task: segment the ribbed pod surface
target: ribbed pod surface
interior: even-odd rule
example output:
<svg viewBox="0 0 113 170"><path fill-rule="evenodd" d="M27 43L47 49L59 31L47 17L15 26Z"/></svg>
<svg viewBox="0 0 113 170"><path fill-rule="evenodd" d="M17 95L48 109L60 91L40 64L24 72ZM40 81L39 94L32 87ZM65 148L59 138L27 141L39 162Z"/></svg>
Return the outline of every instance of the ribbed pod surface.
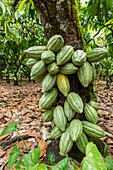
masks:
<svg viewBox="0 0 113 170"><path fill-rule="evenodd" d="M86 151L86 147L88 143L88 141L87 137L83 131L81 135L76 141L77 146L81 152L85 153Z"/></svg>
<svg viewBox="0 0 113 170"><path fill-rule="evenodd" d="M81 98L78 94L74 92L70 92L67 97L67 100L69 104L74 111L78 113L82 113L83 111L83 102Z"/></svg>
<svg viewBox="0 0 113 170"><path fill-rule="evenodd" d="M78 69L79 68L75 67L72 63L68 63L66 64L62 66L61 65L60 72L60 73L65 74L71 74L75 73Z"/></svg>
<svg viewBox="0 0 113 170"><path fill-rule="evenodd" d="M56 125L52 130L50 135L52 139L53 138L56 139L60 137L62 133L62 132Z"/></svg>
<svg viewBox="0 0 113 170"><path fill-rule="evenodd" d="M83 64L86 60L86 53L82 50L76 50L73 55L72 58L72 62L75 64L73 65L79 66Z"/></svg>
<svg viewBox="0 0 113 170"><path fill-rule="evenodd" d="M69 126L66 130L61 136L59 144L60 152L62 156L66 155L71 149L73 145L73 142L71 138L70 137Z"/></svg>
<svg viewBox="0 0 113 170"><path fill-rule="evenodd" d="M56 74L59 70L59 68L56 62L54 62L50 64L47 66L47 69L50 74Z"/></svg>
<svg viewBox="0 0 113 170"><path fill-rule="evenodd" d="M87 61L91 62L91 63L100 61L101 60L106 57L108 52L107 51L106 49L100 48L96 48L92 49L86 52L87 56Z"/></svg>
<svg viewBox="0 0 113 170"><path fill-rule="evenodd" d="M87 104L86 103L84 110L86 119L90 122L94 123L95 124L96 124L98 119L98 115L95 109L91 106Z"/></svg>
<svg viewBox="0 0 113 170"><path fill-rule="evenodd" d="M41 59L42 59L44 63L48 64L53 62L55 59L55 55L52 51L48 50L46 51L44 51L41 55Z"/></svg>
<svg viewBox="0 0 113 170"><path fill-rule="evenodd" d="M57 77L57 75L52 75L48 73L44 78L42 82L42 92L45 92L51 90L55 84Z"/></svg>
<svg viewBox="0 0 113 170"><path fill-rule="evenodd" d="M61 131L65 131L66 126L67 122L67 120L65 116L64 111L61 105L60 105L56 106L56 108L54 109L54 113L53 118L54 116L54 121L57 127L58 126L59 127Z"/></svg>
<svg viewBox="0 0 113 170"><path fill-rule="evenodd" d="M56 53L63 47L64 41L62 36L60 35L54 35L56 36L52 36L49 40L47 44L47 49L52 51Z"/></svg>
<svg viewBox="0 0 113 170"><path fill-rule="evenodd" d="M45 71L46 73L46 64L41 60L39 61L35 64L33 66L31 70L31 77L36 76L41 76Z"/></svg>
<svg viewBox="0 0 113 170"><path fill-rule="evenodd" d="M97 138L101 138L105 136L105 134L103 130L98 126L94 124L87 121L82 121L83 127L84 132L89 136L91 136Z"/></svg>
<svg viewBox="0 0 113 170"><path fill-rule="evenodd" d="M78 119L73 119L70 124L69 128L70 134L72 140L75 141L81 136L83 129L82 122Z"/></svg>
<svg viewBox="0 0 113 170"><path fill-rule="evenodd" d="M33 46L31 47L24 51L24 52L27 56L31 58L38 59L38 60L41 59L41 54L44 53L42 52L46 50L46 47L44 46Z"/></svg>
<svg viewBox="0 0 113 170"><path fill-rule="evenodd" d="M74 50L72 46L66 45L68 46L65 46L58 52L57 57L57 64L59 65L63 65L68 62L71 58L74 52Z"/></svg>
<svg viewBox="0 0 113 170"><path fill-rule="evenodd" d="M89 87L87 86L91 83L93 76L93 69L91 65L90 66L90 62L89 64L86 60L86 62L84 62L82 66L79 68L78 72L78 76L79 80L84 87Z"/></svg>
<svg viewBox="0 0 113 170"><path fill-rule="evenodd" d="M74 109L73 111L69 104L67 100L65 100L64 107L64 112L69 122L73 117L74 117L75 113Z"/></svg>
<svg viewBox="0 0 113 170"><path fill-rule="evenodd" d="M39 102L39 109L46 109L50 107L55 101L57 97L58 93L58 90L55 88L53 88L49 91L44 93L41 98Z"/></svg>

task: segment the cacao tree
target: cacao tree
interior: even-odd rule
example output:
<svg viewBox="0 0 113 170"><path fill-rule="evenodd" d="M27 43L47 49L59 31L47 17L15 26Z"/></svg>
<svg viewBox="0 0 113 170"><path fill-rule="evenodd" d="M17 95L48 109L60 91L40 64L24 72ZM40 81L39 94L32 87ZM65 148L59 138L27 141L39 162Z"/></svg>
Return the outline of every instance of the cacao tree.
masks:
<svg viewBox="0 0 113 170"><path fill-rule="evenodd" d="M76 147L74 142L74 145L73 145L73 141L75 142L80 136L85 139L84 135L85 134L81 135L83 129L81 121L86 119L90 121L89 113L85 110L85 114L78 114L83 112L83 107L91 100L91 96L93 93L93 85L91 84L92 76L92 66L88 63L84 57L86 57L86 52L84 55L85 47L83 34L77 8L77 2L74 0L70 1L62 0L63 1L55 0L57 1L51 0L33 0L35 8L40 16L45 32L45 34L49 41L47 45L47 49L57 53L57 63L59 66L67 63L70 59L68 55L73 55L73 50L74 48L75 52L74 56L79 55L77 49L81 54L81 50L84 50L81 55L84 56L83 59L83 63L80 63L81 66L79 70L77 76L77 73L68 75L67 76L60 74L57 75L57 85L60 91L59 93L56 88L52 88L54 85L54 80L52 76L45 77L43 81L42 87L46 78L47 78L49 82L52 87L46 91L43 89L44 94L40 100L39 105L39 109L45 109L51 106L54 102L58 94L57 105L54 110L54 119L55 123L60 130L66 132L62 134L60 142L60 151L63 156L68 152L64 152L67 140L71 139L70 140L68 145L70 151L70 147L75 146L74 147L74 151ZM41 50L42 56L36 59L42 59L34 64L31 70L31 77L39 76L45 72L46 68L46 61L44 60L44 56L48 56L47 52L45 51L44 47L32 47L25 51L25 52L29 57L34 58L36 57L36 50L38 55ZM65 102L66 96L68 102L71 107L76 113L74 116L74 120L72 120L70 124L70 128L65 129L67 125L67 121L64 115L62 108ZM97 132L96 136L91 135L93 139L89 139L94 141L100 145L101 141L95 139L95 137L100 137L104 136L104 132L100 128L95 125L92 125L92 135L95 131ZM101 52L100 56L103 56L103 52L106 53L106 49L105 51L101 49L99 50L95 49L92 51L87 53L89 63L90 62L94 62L91 57L91 54L96 54L96 51ZM83 124L85 133L89 133L88 126L91 127L91 122L87 126L87 121L83 121ZM61 61L62 56L63 52L67 54L68 61L65 60ZM73 101L79 101L76 108L75 105L77 104L73 104ZM58 115L62 117L62 122L59 122ZM80 142L77 142L78 148L81 150ZM97 115L96 118L92 117L96 120L92 120L93 124L95 121L97 122ZM77 127L76 134L74 133L75 129L72 127ZM66 139L63 147L62 140ZM69 129L71 129L70 134L71 138L69 136ZM52 55L53 61L56 60ZM51 109L47 112L52 113ZM75 62L72 56L73 64ZM51 70L48 67L49 74ZM84 70L83 76L82 74L82 70ZM87 109L89 110L93 108L92 107ZM68 54L70 50L72 53ZM88 72L87 76L84 74ZM63 48L63 42L65 46ZM54 46L57 46L55 50ZM58 52L61 48L61 50L58 54ZM55 45L50 45L53 43ZM71 46L73 49L71 51ZM61 67L60 69L65 69ZM72 156L72 151L70 155ZM59 48L58 45L58 41L59 43ZM86 80L84 77L86 76ZM63 87L63 83L65 84ZM87 144L87 139L86 142Z"/></svg>

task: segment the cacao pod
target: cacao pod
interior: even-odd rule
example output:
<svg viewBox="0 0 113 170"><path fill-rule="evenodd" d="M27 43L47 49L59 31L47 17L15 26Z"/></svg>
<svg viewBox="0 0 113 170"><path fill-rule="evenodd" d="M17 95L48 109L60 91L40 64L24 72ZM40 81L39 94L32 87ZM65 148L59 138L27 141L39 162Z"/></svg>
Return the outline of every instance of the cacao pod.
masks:
<svg viewBox="0 0 113 170"><path fill-rule="evenodd" d="M26 63L27 66L31 68L34 64L38 62L38 60L37 59L29 58L27 62Z"/></svg>
<svg viewBox="0 0 113 170"><path fill-rule="evenodd" d="M61 131L65 131L66 126L67 124L67 120L64 113L62 106L59 105L55 107L57 108L54 109L54 115L53 113L54 121L57 127L58 126L59 127Z"/></svg>
<svg viewBox="0 0 113 170"><path fill-rule="evenodd" d="M74 117L75 113L74 109L73 111L69 104L67 100L65 100L64 107L64 112L69 122L73 117Z"/></svg>
<svg viewBox="0 0 113 170"><path fill-rule="evenodd" d="M83 129L82 122L78 119L73 119L70 124L69 129L70 135L72 140L75 141L80 137L83 131Z"/></svg>
<svg viewBox="0 0 113 170"><path fill-rule="evenodd" d="M42 82L42 92L45 92L51 90L55 84L57 77L57 75L52 75L48 73L44 78Z"/></svg>
<svg viewBox="0 0 113 170"><path fill-rule="evenodd" d="M47 66L47 69L50 74L56 74L59 70L59 68L56 62L54 62L50 64Z"/></svg>
<svg viewBox="0 0 113 170"><path fill-rule="evenodd" d="M40 60L41 59L41 55L46 49L46 47L44 46L33 46L24 51L25 54L30 58L32 58Z"/></svg>
<svg viewBox="0 0 113 170"><path fill-rule="evenodd" d="M66 46L65 46L58 52L57 57L57 64L59 65L63 65L68 62L71 58L74 52L74 50L72 46L68 45Z"/></svg>
<svg viewBox="0 0 113 170"><path fill-rule="evenodd" d="M36 76L40 76L44 73L46 72L46 64L41 60L39 61L33 65L32 69L31 70L31 76L30 74L31 77Z"/></svg>
<svg viewBox="0 0 113 170"><path fill-rule="evenodd" d="M96 110L100 109L99 108L98 104L96 102L92 101L90 101L89 104Z"/></svg>
<svg viewBox="0 0 113 170"><path fill-rule="evenodd" d="M90 64L90 62L89 64L86 60L86 62L84 62L82 66L79 68L78 72L78 76L79 80L84 87L88 87L88 86L91 82L93 77L93 73L92 66Z"/></svg>
<svg viewBox="0 0 113 170"><path fill-rule="evenodd" d="M60 150L60 154L63 156L67 154L71 149L73 145L73 142L71 138L70 137L69 126L64 133L63 132L60 138L59 146Z"/></svg>
<svg viewBox="0 0 113 170"><path fill-rule="evenodd" d="M70 92L67 97L67 100L70 106L74 111L78 113L82 113L83 111L83 102L81 98L78 94L74 92Z"/></svg>
<svg viewBox="0 0 113 170"><path fill-rule="evenodd" d="M46 109L50 107L51 107L51 106L56 100L58 94L58 90L55 88L53 88L49 91L44 93L41 98L39 102L39 109Z"/></svg>
<svg viewBox="0 0 113 170"><path fill-rule="evenodd" d="M105 134L103 130L98 126L90 122L86 121L82 121L83 127L84 132L89 136L91 136L97 138L101 138L105 136Z"/></svg>
<svg viewBox="0 0 113 170"><path fill-rule="evenodd" d="M62 36L60 35L55 35L53 36L49 39L49 40L47 44L47 49L52 51L56 53L63 47L64 41Z"/></svg>
<svg viewBox="0 0 113 170"><path fill-rule="evenodd" d="M61 136L62 132L56 125L52 130L50 134L51 138L57 139L58 138Z"/></svg>
<svg viewBox="0 0 113 170"><path fill-rule="evenodd" d="M52 51L48 50L46 51L44 51L41 55L41 59L42 59L44 63L48 64L53 62L55 59L55 55Z"/></svg>
<svg viewBox="0 0 113 170"><path fill-rule="evenodd" d="M100 48L96 48L92 49L86 52L87 56L87 61L93 63L93 62L97 62L101 60L106 57L108 52L107 51L106 49Z"/></svg>
<svg viewBox="0 0 113 170"><path fill-rule="evenodd" d="M62 66L61 65L60 72L60 73L65 74L71 74L75 73L78 69L79 68L75 67L72 63L68 63L66 64Z"/></svg>
<svg viewBox="0 0 113 170"><path fill-rule="evenodd" d="M98 119L98 115L95 109L91 106L87 104L86 103L84 110L86 119L90 122L94 123L95 124L96 124Z"/></svg>
<svg viewBox="0 0 113 170"><path fill-rule="evenodd" d="M58 88L65 97L67 96L69 91L70 91L70 86L69 81L67 76L62 74L58 74L57 79L57 84Z"/></svg>
<svg viewBox="0 0 113 170"><path fill-rule="evenodd" d="M52 107L52 108L45 111L42 117L43 122L48 122L52 120L53 119L53 115L54 107Z"/></svg>
<svg viewBox="0 0 113 170"><path fill-rule="evenodd" d="M82 50L76 50L73 55L72 58L72 62L73 62L75 66L79 66L83 64L86 60L86 53Z"/></svg>
<svg viewBox="0 0 113 170"><path fill-rule="evenodd" d="M86 153L86 147L88 143L88 141L87 137L83 131L81 135L76 141L77 146L81 152Z"/></svg>

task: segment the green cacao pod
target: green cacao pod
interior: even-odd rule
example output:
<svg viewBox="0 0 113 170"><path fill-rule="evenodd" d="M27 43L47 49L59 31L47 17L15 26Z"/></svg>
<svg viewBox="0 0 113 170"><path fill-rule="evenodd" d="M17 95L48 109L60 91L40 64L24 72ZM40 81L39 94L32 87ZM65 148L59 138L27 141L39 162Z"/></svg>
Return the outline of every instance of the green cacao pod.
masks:
<svg viewBox="0 0 113 170"><path fill-rule="evenodd" d="M59 68L56 62L52 62L54 63L49 64L47 68L48 72L51 74L56 74L59 70Z"/></svg>
<svg viewBox="0 0 113 170"><path fill-rule="evenodd" d="M73 119L70 124L69 129L70 135L72 140L75 141L80 137L83 131L83 129L82 122L78 119Z"/></svg>
<svg viewBox="0 0 113 170"><path fill-rule="evenodd" d="M94 123L95 124L96 124L98 119L98 115L95 109L91 106L87 104L86 103L84 110L86 119L90 122Z"/></svg>
<svg viewBox="0 0 113 170"><path fill-rule="evenodd" d="M49 40L47 44L47 49L52 51L56 53L63 47L64 43L63 37L60 35L54 35L56 36L52 36Z"/></svg>
<svg viewBox="0 0 113 170"><path fill-rule="evenodd" d="M48 73L44 78L42 82L42 92L45 92L51 90L55 84L57 76L58 75L52 75Z"/></svg>
<svg viewBox="0 0 113 170"><path fill-rule="evenodd" d="M36 59L31 58L29 59L28 60L26 63L27 66L31 68L34 64L38 62L38 60Z"/></svg>
<svg viewBox="0 0 113 170"><path fill-rule="evenodd" d="M48 64L53 62L55 59L55 55L52 51L48 50L46 51L44 51L41 55L41 59L42 59L44 63Z"/></svg>
<svg viewBox="0 0 113 170"><path fill-rule="evenodd" d="M86 121L82 121L83 127L84 132L89 136L91 136L97 138L101 138L105 136L105 134L103 130L98 126L90 122Z"/></svg>
<svg viewBox="0 0 113 170"><path fill-rule="evenodd" d="M96 102L92 101L90 101L89 104L90 105L96 110L100 109L99 108L98 104Z"/></svg>
<svg viewBox="0 0 113 170"><path fill-rule="evenodd" d="M46 109L50 107L56 100L58 93L58 92L57 88L53 88L49 91L44 93L41 98L39 102L39 109Z"/></svg>
<svg viewBox="0 0 113 170"><path fill-rule="evenodd" d="M56 125L52 130L50 134L51 138L57 139L58 138L61 136L62 132Z"/></svg>
<svg viewBox="0 0 113 170"><path fill-rule="evenodd" d="M62 107L62 106L59 105L55 107L57 108L54 109L54 115L53 113L54 121L57 127L58 126L59 127L61 131L65 131L66 126L67 124L67 120L65 116L64 111Z"/></svg>
<svg viewBox="0 0 113 170"><path fill-rule="evenodd" d="M59 65L63 65L68 62L71 58L74 52L74 50L72 46L68 45L66 46L65 46L58 52L57 57L57 64Z"/></svg>
<svg viewBox="0 0 113 170"><path fill-rule="evenodd" d="M89 87L87 86L91 83L93 76L93 72L91 64L86 61L87 62L82 63L84 64L79 68L78 72L78 76L79 80L84 87Z"/></svg>
<svg viewBox="0 0 113 170"><path fill-rule="evenodd" d="M70 86L69 81L67 76L59 73L57 77L57 84L58 88L62 94L66 97L67 96L69 91L70 91Z"/></svg>
<svg viewBox="0 0 113 170"><path fill-rule="evenodd" d="M87 137L83 131L81 135L76 141L77 146L81 152L86 153L86 147L88 143L88 141Z"/></svg>
<svg viewBox="0 0 113 170"><path fill-rule="evenodd" d="M67 154L71 149L73 145L73 142L71 138L70 137L69 126L64 133L62 133L59 144L60 154L63 156Z"/></svg>
<svg viewBox="0 0 113 170"><path fill-rule="evenodd" d="M81 98L78 94L74 92L70 92L67 97L67 100L69 104L74 111L78 113L82 113L83 111L83 102Z"/></svg>
<svg viewBox="0 0 113 170"><path fill-rule="evenodd" d="M33 76L32 75L31 80L41 80L46 76L47 72L46 70L42 75L38 76Z"/></svg>
<svg viewBox="0 0 113 170"><path fill-rule="evenodd" d="M86 52L87 56L87 61L93 63L93 62L97 62L101 60L106 57L108 52L107 51L106 49L100 48L96 48L92 49Z"/></svg>
<svg viewBox="0 0 113 170"><path fill-rule="evenodd" d="M60 71L60 73L65 74L73 74L74 73L79 69L76 67L71 63L68 63L63 66L61 66Z"/></svg>
<svg viewBox="0 0 113 170"><path fill-rule="evenodd" d="M46 47L44 46L33 46L31 47L24 51L24 52L28 57L40 60L41 59L41 55L46 49Z"/></svg>
<svg viewBox="0 0 113 170"><path fill-rule="evenodd" d="M83 64L86 60L86 53L82 50L78 50L76 51L75 51L72 57L72 62L73 62L75 66L79 66Z"/></svg>
<svg viewBox="0 0 113 170"><path fill-rule="evenodd" d="M64 107L64 112L69 122L73 117L74 117L75 113L74 109L73 111L69 104L67 100L65 100Z"/></svg>
<svg viewBox="0 0 113 170"><path fill-rule="evenodd" d="M30 74L31 77L36 76L40 76L44 73L46 72L46 64L41 60L39 61L33 65L32 69L31 70L31 76Z"/></svg>
<svg viewBox="0 0 113 170"><path fill-rule="evenodd" d="M53 115L54 107L52 107L52 108L45 111L42 117L43 122L48 122L52 120L53 119Z"/></svg>

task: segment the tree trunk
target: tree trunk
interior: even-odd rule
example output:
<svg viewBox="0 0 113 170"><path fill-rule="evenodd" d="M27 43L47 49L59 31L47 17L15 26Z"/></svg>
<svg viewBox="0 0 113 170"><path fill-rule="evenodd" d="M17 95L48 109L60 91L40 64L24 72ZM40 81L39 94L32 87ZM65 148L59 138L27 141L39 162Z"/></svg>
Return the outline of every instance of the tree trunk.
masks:
<svg viewBox="0 0 113 170"><path fill-rule="evenodd" d="M17 70L14 74L15 78L14 76L14 85L18 86L18 76L17 75L18 71Z"/></svg>
<svg viewBox="0 0 113 170"><path fill-rule="evenodd" d="M85 50L83 34L80 21L79 18L77 8L77 4L75 0L42 0L33 0L35 8L40 16L45 32L45 34L48 39L52 36L56 34L58 34L62 35L64 39L65 45L69 45L73 46L74 50L80 49ZM89 102L91 98L91 94L93 93L93 87L91 83L87 88L85 88L83 87L80 82L78 78L77 73L73 74L68 76L71 88L70 91L75 92L80 95L82 99L84 104ZM63 105L65 99L63 95L60 93L58 100L59 104ZM84 118L84 114L76 114L76 118L78 118L81 120L85 119Z"/></svg>
<svg viewBox="0 0 113 170"><path fill-rule="evenodd" d="M109 73L108 64L106 62L106 88L109 89L110 87L110 82Z"/></svg>
<svg viewBox="0 0 113 170"><path fill-rule="evenodd" d="M7 69L6 78L6 82L9 83L10 83L10 82L9 69L9 64L8 57L6 57Z"/></svg>

